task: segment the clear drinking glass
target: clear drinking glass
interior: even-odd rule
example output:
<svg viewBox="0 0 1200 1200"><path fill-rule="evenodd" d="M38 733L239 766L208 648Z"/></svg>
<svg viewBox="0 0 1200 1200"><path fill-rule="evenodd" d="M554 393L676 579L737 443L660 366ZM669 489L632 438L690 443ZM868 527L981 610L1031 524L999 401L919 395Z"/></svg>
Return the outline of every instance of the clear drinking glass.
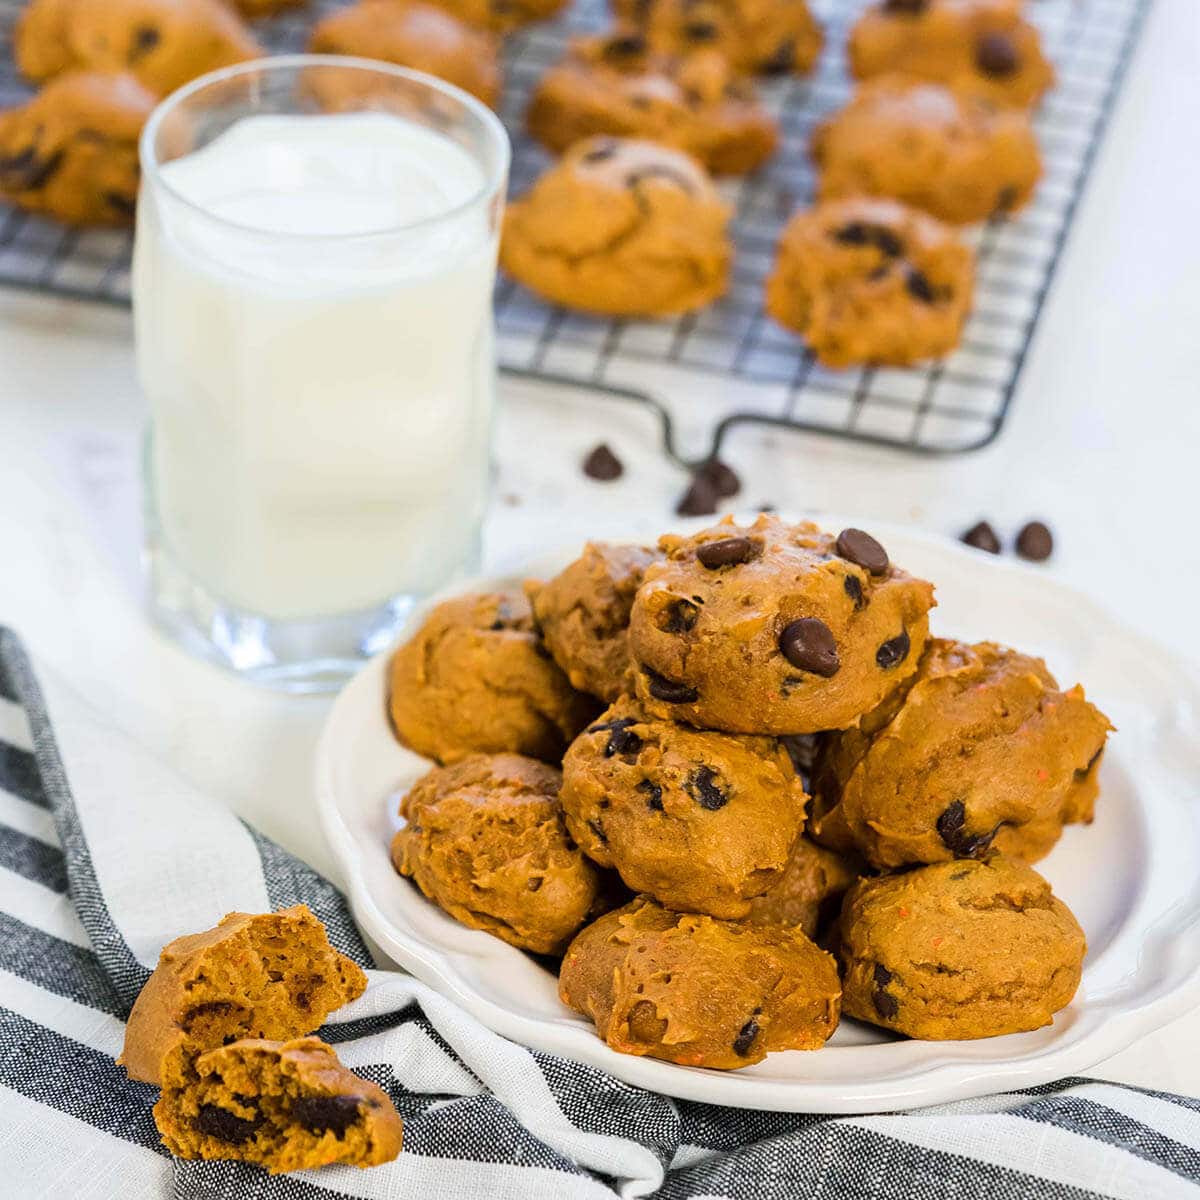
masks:
<svg viewBox="0 0 1200 1200"><path fill-rule="evenodd" d="M365 60L318 55L261 59L207 75L166 98L145 126L133 282L138 368L152 418L145 459L148 577L152 613L184 645L251 678L296 691L334 687L390 638L415 601L475 564L487 492L495 376L491 297L510 146L496 115L467 94L430 76Z"/></svg>

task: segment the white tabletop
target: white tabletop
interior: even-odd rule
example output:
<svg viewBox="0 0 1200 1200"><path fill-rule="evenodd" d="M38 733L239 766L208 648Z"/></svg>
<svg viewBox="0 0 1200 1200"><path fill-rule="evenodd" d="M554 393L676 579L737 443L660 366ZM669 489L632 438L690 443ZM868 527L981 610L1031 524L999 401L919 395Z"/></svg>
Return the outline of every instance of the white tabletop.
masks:
<svg viewBox="0 0 1200 1200"><path fill-rule="evenodd" d="M1192 524L1200 513L1200 410L1195 376L1200 365L1200 163L1191 136L1200 125L1200 6L1193 0L1158 0L1052 292L1006 431L990 449L935 461L804 435L739 428L724 454L747 484L739 501L791 508L829 508L956 533L985 515L1008 538L1029 517L1046 518L1058 537L1051 571L1098 595L1128 621L1196 658L1200 554ZM338 875L315 821L310 773L314 743L329 701L287 697L251 688L190 659L147 627L137 593L137 452L144 415L134 382L129 319L122 313L0 290L0 621L17 629L41 660L61 669L109 718L274 838L334 878ZM489 568L502 568L567 533L580 540L636 523L649 536L668 527L685 478L659 455L655 428L644 413L593 396L525 385L505 386L497 449L499 474L485 542ZM1200 1017L1197 1011L1097 1068L1108 1078L1200 1095ZM580 457L600 439L610 443L627 465L623 479L607 485L587 481L577 471Z"/></svg>

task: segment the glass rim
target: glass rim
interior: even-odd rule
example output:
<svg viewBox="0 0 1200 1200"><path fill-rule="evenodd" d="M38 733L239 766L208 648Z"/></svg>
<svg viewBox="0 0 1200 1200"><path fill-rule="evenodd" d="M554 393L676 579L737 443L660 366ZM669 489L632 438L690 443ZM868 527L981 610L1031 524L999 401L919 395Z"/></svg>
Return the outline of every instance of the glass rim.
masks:
<svg viewBox="0 0 1200 1200"><path fill-rule="evenodd" d="M176 202L211 221L240 232L257 236L308 242L351 242L389 237L452 220L487 202L500 191L511 163L511 144L506 129L495 112L465 90L435 76L382 61L355 56L298 53L287 55L268 55L208 72L170 93L155 106L139 137L139 159L144 182L152 182ZM213 85L254 73L315 66L330 66L360 70L408 81L458 101L479 121L499 150L496 164L473 195L440 213L378 229L354 233L300 233L267 229L223 217L184 195L166 180L154 144L164 120L190 98Z"/></svg>

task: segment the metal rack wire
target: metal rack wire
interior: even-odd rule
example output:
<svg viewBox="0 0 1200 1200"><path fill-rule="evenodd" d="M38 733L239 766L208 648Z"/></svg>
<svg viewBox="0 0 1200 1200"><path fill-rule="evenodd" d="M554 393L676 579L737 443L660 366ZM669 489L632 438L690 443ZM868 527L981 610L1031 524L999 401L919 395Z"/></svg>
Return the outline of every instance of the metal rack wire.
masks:
<svg viewBox="0 0 1200 1200"><path fill-rule="evenodd" d="M667 322L605 320L549 306L509 279L499 280L495 302L500 363L510 373L595 389L651 407L661 421L664 451L676 460L696 462L716 454L727 431L745 421L813 431L916 451L938 453L967 451L988 444L1003 425L1046 296L1150 0L1042 0L1029 6L1059 75L1035 118L1046 170L1034 201L1016 217L988 224L972 234L978 255L976 304L960 347L946 359L919 368L830 371L816 363L796 338L763 315L762 291L780 229L792 211L812 195L813 178L805 147L815 121L844 102L849 90L841 53L847 30L866 0L819 0L814 6L825 25L828 46L813 77L765 84L763 96L781 120L781 149L768 168L726 187L736 206L734 279L728 295L704 311ZM0 205L0 283L118 304L128 304L130 236L124 232L72 230ZM562 55L568 37L606 25L605 0L578 0L561 19L511 36L505 47L506 91L502 114L514 139L512 191L520 193L549 160L523 132L523 112L539 75ZM263 40L275 51L302 49L314 15L338 6L335 0L314 0L307 11L294 9L262 25ZM20 0L0 0L0 106L16 102L25 90L15 73L7 40Z"/></svg>

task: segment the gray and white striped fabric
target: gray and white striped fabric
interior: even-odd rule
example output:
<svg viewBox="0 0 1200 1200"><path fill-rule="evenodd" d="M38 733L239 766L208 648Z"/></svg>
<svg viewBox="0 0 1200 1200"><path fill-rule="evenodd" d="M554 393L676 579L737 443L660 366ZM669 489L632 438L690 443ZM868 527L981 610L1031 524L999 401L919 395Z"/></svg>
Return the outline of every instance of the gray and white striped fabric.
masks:
<svg viewBox="0 0 1200 1200"><path fill-rule="evenodd" d="M388 1089L405 1121L404 1153L392 1164L366 1172L340 1166L275 1178L239 1163L175 1163L161 1147L152 1120L153 1088L128 1081L115 1063L127 1012L166 940L212 925L228 910L262 911L304 901L321 917L338 947L368 967L371 962L341 896L327 881L188 786L148 753L127 742L49 672L37 679L15 636L0 630L0 1196L10 1200L137 1200L142 1197L315 1200L332 1197L521 1200L620 1197L859 1200L1159 1198L1200 1197L1200 1100L1079 1079L935 1109L852 1118L749 1112L675 1101L631 1087L589 1067L527 1051L494 1035L443 998L401 972L372 970L368 992L322 1031L348 1065Z"/></svg>

